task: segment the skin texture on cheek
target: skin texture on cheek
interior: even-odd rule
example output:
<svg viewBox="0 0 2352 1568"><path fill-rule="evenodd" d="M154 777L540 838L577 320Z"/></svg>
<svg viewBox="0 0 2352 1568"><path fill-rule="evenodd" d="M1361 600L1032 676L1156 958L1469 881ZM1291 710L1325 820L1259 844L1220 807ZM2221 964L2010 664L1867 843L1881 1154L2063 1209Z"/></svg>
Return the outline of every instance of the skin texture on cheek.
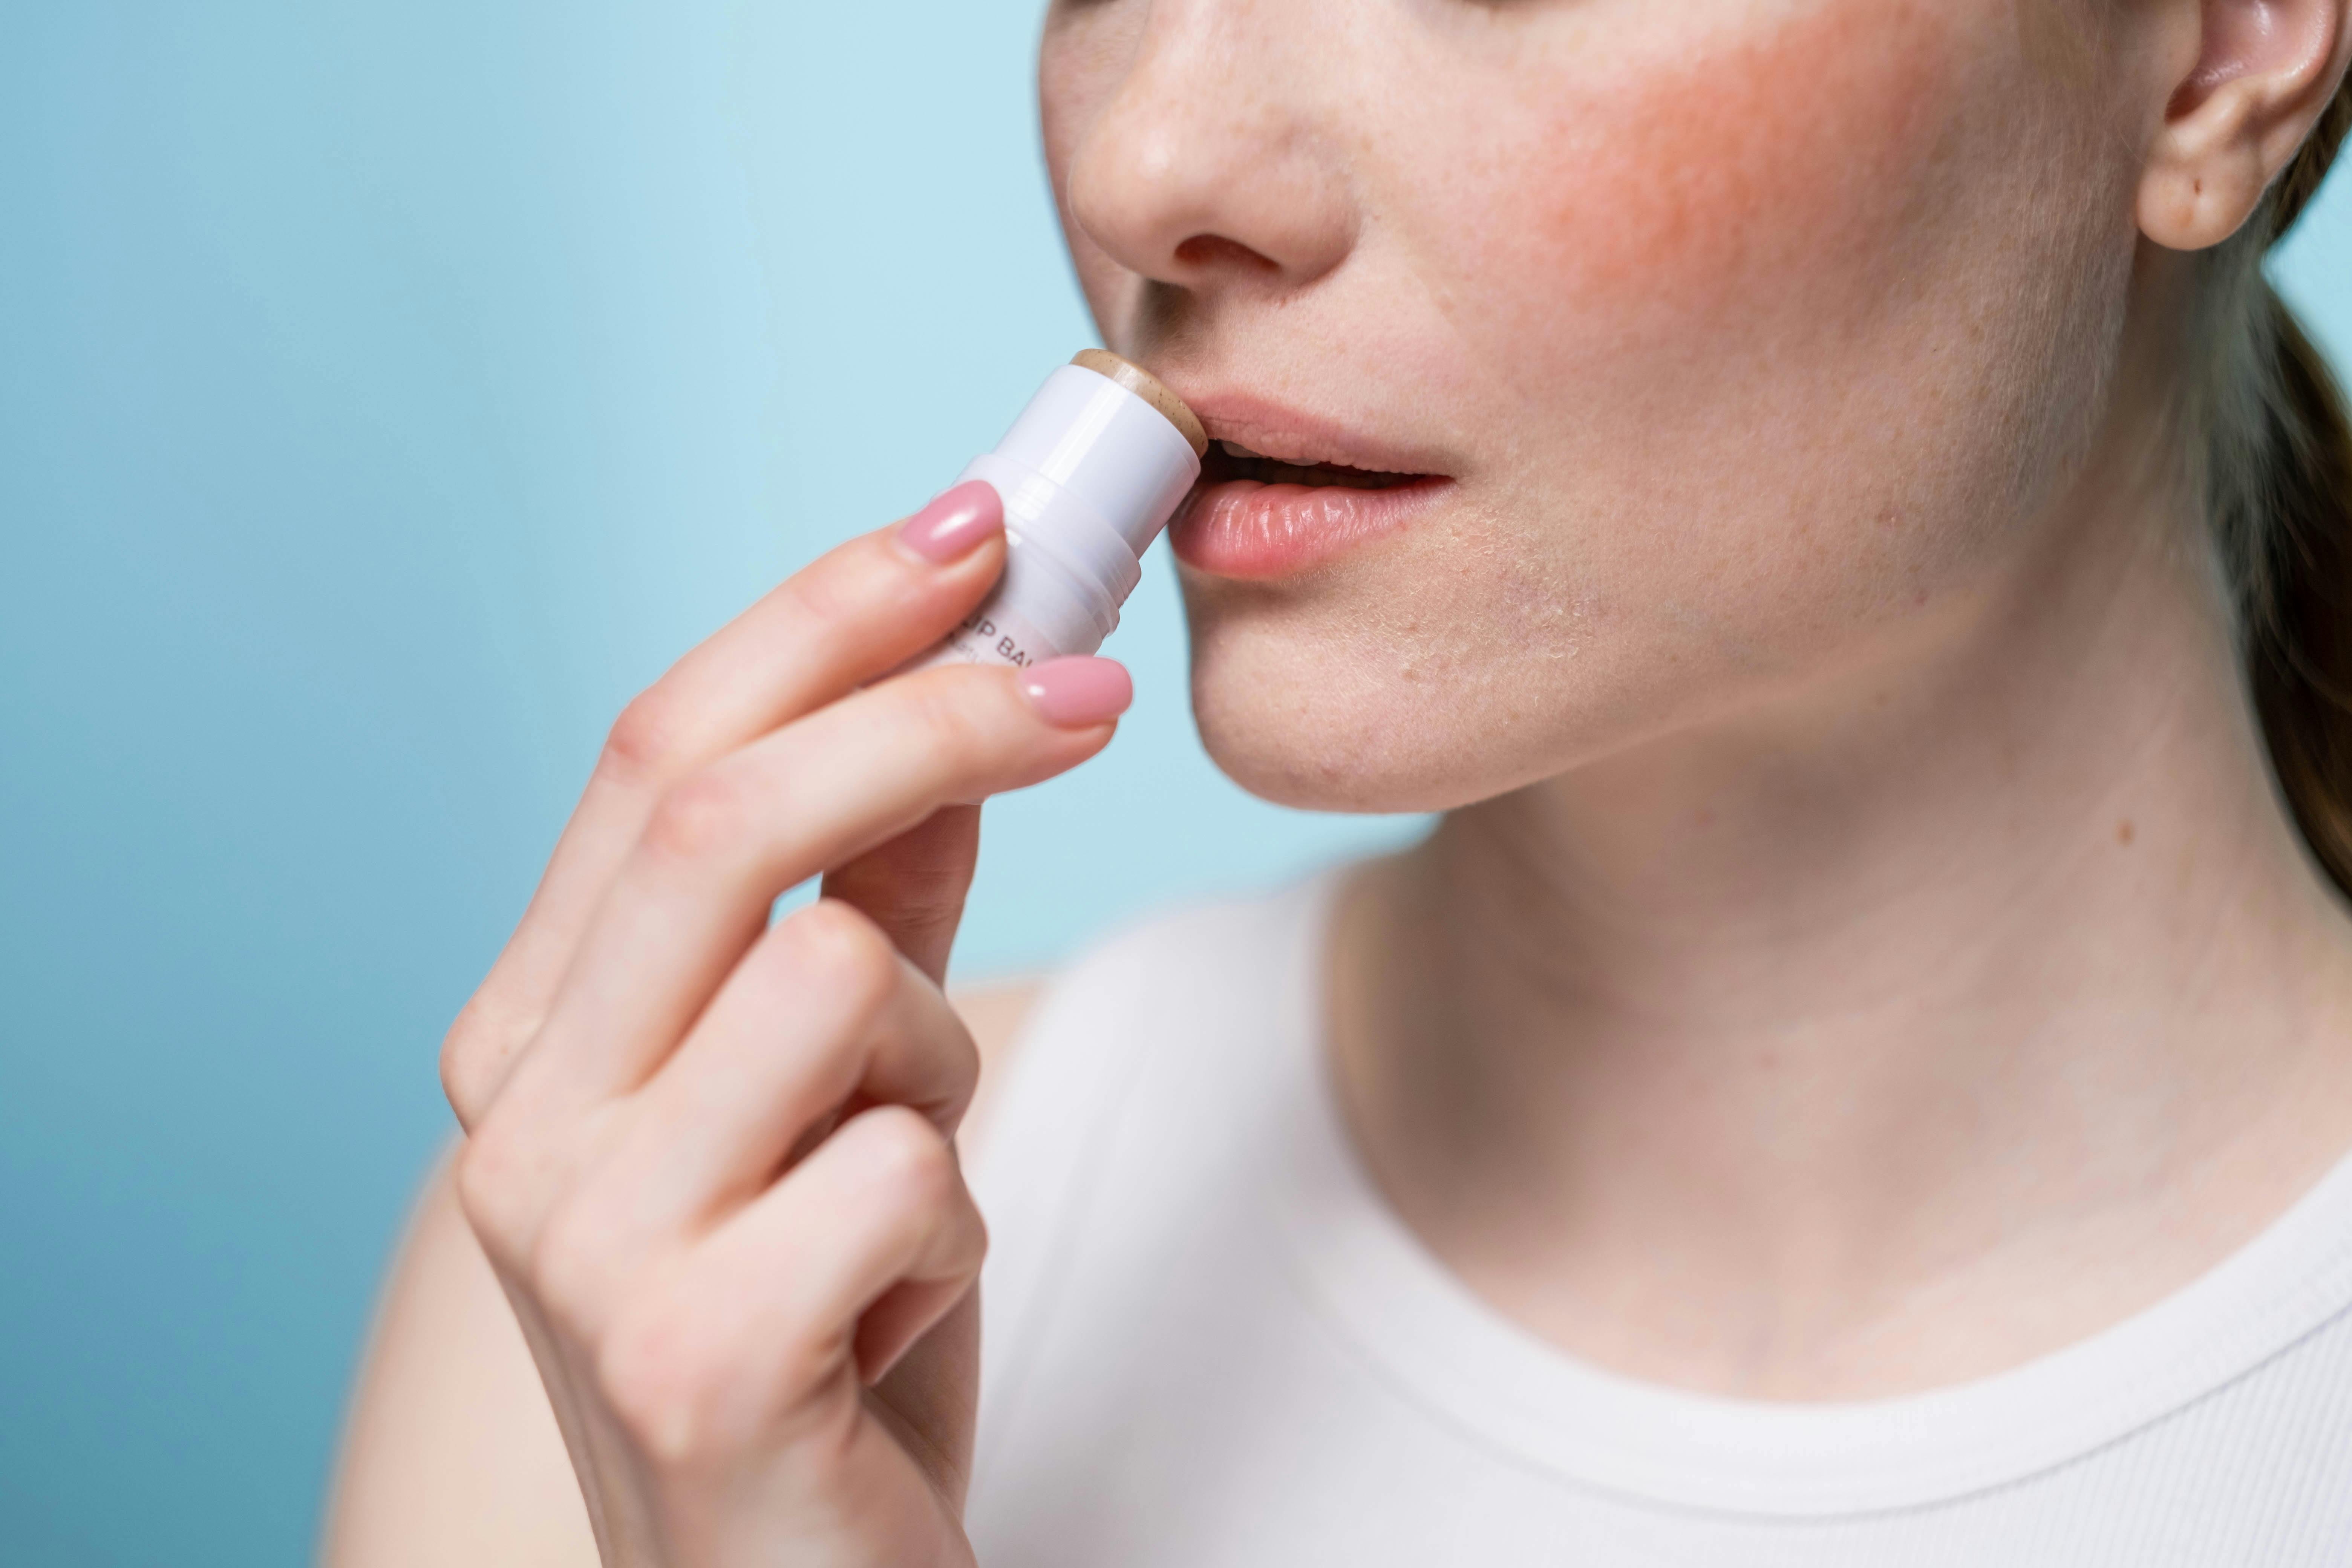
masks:
<svg viewBox="0 0 2352 1568"><path fill-rule="evenodd" d="M1641 45L1648 57L1579 65L1561 73L1568 84L1517 153L1527 195L1525 239L1542 253L1516 259L1551 271L1559 306L1624 324L1658 317L1685 326L1853 284L1856 274L1885 276L1901 265L1894 239L1906 231L1906 209L1932 187L1937 152L1956 113L1964 50L1945 8L1930 0L1790 0L1748 19L1694 29L1686 46Z"/></svg>
<svg viewBox="0 0 2352 1568"><path fill-rule="evenodd" d="M2088 90L2096 85L2100 26L2104 18L2095 9L2100 0L2017 0L2017 20L2021 55L2029 67L2045 77L2075 90Z"/></svg>

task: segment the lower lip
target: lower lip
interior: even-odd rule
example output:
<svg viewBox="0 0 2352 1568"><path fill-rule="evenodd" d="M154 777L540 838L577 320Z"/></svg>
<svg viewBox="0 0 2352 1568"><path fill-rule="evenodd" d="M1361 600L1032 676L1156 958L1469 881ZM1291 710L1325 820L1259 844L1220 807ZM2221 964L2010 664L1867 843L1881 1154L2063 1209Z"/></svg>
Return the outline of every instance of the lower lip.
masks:
<svg viewBox="0 0 2352 1568"><path fill-rule="evenodd" d="M1367 542L1394 532L1432 504L1453 482L1445 476L1429 476L1385 489L1227 480L1197 491L1168 531L1171 547L1181 562L1202 572L1232 578L1273 579L1304 571Z"/></svg>

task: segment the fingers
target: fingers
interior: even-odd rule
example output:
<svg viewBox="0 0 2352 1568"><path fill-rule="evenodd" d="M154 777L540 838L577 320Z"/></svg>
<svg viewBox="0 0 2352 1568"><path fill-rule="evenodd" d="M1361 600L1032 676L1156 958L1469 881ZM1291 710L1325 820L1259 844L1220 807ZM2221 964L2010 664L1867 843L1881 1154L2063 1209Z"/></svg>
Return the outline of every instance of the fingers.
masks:
<svg viewBox="0 0 2352 1568"><path fill-rule="evenodd" d="M773 1363L782 1399L810 1395L836 1363L878 1375L962 1297L978 1268L984 1237L952 1155L951 1132L979 1076L979 1058L951 1007L861 913L819 904L782 922L737 972L660 1078L613 1114L622 1131L576 1145L579 1160L497 1116L469 1142L458 1170L458 1191L492 1260L557 1327L563 1343L604 1348L637 1321L641 1354L740 1359L740 1337L762 1322L797 1326L796 1353ZM736 1290L755 1264L793 1289L750 1320L723 1308L712 1322L705 1289ZM780 1179L779 1165L812 1128L831 1132ZM704 1388L663 1426L710 1418ZM738 1415L762 1421L780 1407L772 1400ZM844 1103L869 1107L830 1130Z"/></svg>
<svg viewBox="0 0 2352 1568"><path fill-rule="evenodd" d="M1111 719L1069 727L1054 721L1020 690L1011 670L960 666L910 674L836 702L717 763L667 795L585 933L562 994L505 1091L533 1115L568 1116L632 1090L648 1079L764 922L769 907L783 889L906 832L951 800L967 800L1037 782L1086 760L1109 741Z"/></svg>
<svg viewBox="0 0 2352 1568"><path fill-rule="evenodd" d="M977 804L943 806L924 823L827 873L823 891L863 910L935 984L944 984L949 956L978 856L979 816ZM1031 667L1021 679L1023 691L1053 722L1085 723L1124 710L1133 694L1126 669L1111 660L1076 657Z"/></svg>
<svg viewBox="0 0 2352 1568"><path fill-rule="evenodd" d="M994 490L982 484L957 487L901 524L848 542L803 570L684 658L627 709L614 727L589 785L510 943L450 1034L442 1059L445 1081L462 1123L472 1126L519 1046L539 1024L596 903L667 790L716 758L844 695L935 642L982 597L1003 568L1002 510Z"/></svg>
<svg viewBox="0 0 2352 1568"><path fill-rule="evenodd" d="M520 1118L501 1106L469 1140L459 1166L459 1193L492 1260L525 1278L578 1337L593 1337L604 1314L644 1278L772 1185L797 1154L828 1134L845 1111L887 1103L908 1110L950 1140L977 1083L979 1057L968 1032L943 995L858 911L823 901L780 921L746 956L663 1070L641 1090L575 1121Z"/></svg>
<svg viewBox="0 0 2352 1568"><path fill-rule="evenodd" d="M563 1206L597 1230L599 1256L622 1276L681 1237L698 1234L768 1186L793 1152L822 1136L841 1107L887 1103L906 1106L950 1138L978 1081L979 1058L969 1033L944 997L864 915L837 903L823 902L796 912L769 931L729 979L677 1053L627 1106L625 1129ZM586 1290L610 1292L626 1282L618 1277L581 1283Z"/></svg>
<svg viewBox="0 0 2352 1568"><path fill-rule="evenodd" d="M886 1336L901 1350L969 1290L985 1251L985 1230L946 1142L930 1123L902 1107L878 1107L847 1121L793 1172L694 1248L619 1315L603 1338L597 1368L608 1395L636 1434L656 1453L677 1461L772 1436L791 1440L796 1410L820 1421L861 1388L861 1317L887 1298L896 1299Z"/></svg>
<svg viewBox="0 0 2352 1568"><path fill-rule="evenodd" d="M965 1289L945 1314L925 1330L878 1378L869 1370L869 1409L926 1468L933 1483L960 1510L968 1494L979 1386L982 1287L976 1283Z"/></svg>
<svg viewBox="0 0 2352 1568"><path fill-rule="evenodd" d="M821 887L822 896L846 903L866 914L933 984L944 984L949 958L976 865L979 848L980 808L977 805L944 805L913 828L826 872Z"/></svg>

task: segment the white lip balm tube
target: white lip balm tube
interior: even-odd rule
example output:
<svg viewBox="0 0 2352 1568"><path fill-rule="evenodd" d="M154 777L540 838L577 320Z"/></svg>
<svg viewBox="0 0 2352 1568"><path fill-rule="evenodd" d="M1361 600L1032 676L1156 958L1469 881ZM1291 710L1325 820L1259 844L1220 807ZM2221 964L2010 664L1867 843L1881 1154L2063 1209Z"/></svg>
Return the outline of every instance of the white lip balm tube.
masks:
<svg viewBox="0 0 2352 1568"><path fill-rule="evenodd" d="M986 480L1002 498L1008 548L1004 573L986 600L937 647L903 667L910 670L953 663L998 663L1021 668L1056 657L1093 654L1118 624L1118 609L1140 580L1140 557L1197 480L1208 441L1199 421L1177 396L1142 369L1105 350L1087 350L1050 376L993 450L971 461L956 481Z"/></svg>

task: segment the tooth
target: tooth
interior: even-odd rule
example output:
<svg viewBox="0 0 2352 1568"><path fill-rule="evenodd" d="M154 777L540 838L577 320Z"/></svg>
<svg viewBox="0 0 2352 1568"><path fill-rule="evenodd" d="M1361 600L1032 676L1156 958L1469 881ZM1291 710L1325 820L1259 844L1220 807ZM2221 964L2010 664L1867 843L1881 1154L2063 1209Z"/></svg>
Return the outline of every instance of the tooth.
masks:
<svg viewBox="0 0 2352 1568"><path fill-rule="evenodd" d="M1238 458L1265 460L1263 455L1251 450L1236 442L1229 440L1221 440L1219 444L1230 457Z"/></svg>

